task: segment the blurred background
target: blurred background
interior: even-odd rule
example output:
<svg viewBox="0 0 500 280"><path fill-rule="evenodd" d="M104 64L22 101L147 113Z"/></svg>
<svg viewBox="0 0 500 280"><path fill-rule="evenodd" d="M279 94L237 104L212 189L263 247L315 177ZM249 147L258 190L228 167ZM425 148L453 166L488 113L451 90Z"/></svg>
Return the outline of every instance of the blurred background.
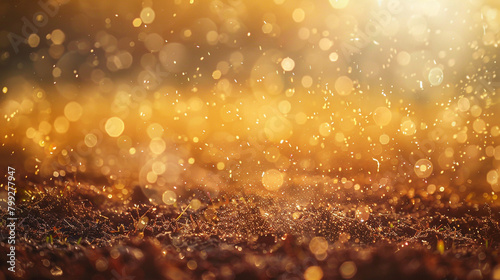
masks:
<svg viewBox="0 0 500 280"><path fill-rule="evenodd" d="M299 0L249 1L244 0L106 1L41 0L37 2L8 0L0 2L0 107L1 167L14 166L22 179L49 184L51 180L76 180L109 187L110 197L127 198L135 184L163 195L150 198L164 201L187 189L200 188L211 192L232 191L282 195L295 186L305 189L320 188L331 191L381 189L394 194L452 192L455 202L470 194L495 201L499 192L500 132L497 65L500 21L498 0L454 0Z"/></svg>

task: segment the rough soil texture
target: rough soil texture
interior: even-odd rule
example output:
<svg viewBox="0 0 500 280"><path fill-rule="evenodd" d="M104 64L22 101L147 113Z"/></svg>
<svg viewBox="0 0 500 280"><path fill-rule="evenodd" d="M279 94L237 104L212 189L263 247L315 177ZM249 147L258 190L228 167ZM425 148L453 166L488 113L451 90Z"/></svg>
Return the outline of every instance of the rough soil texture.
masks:
<svg viewBox="0 0 500 280"><path fill-rule="evenodd" d="M342 199L338 195L318 192L305 203L292 203L291 197L219 193L216 198L199 189L184 193L174 205L154 205L148 202L140 188L136 187L133 194L126 203L109 199L93 188L80 184L64 191L58 186L30 191L20 196L18 206L16 278L24 279L304 279L385 279L500 279L500 207L466 198L451 204L449 195L445 193L431 195L405 194L398 197L381 195L377 192L357 197L356 193L346 193ZM0 253L1 264L0 279L9 279L14 276L7 271L6 260L7 248L5 226L2 225ZM189 202L195 198L202 203L195 208ZM1 209L2 222L6 220L6 211Z"/></svg>

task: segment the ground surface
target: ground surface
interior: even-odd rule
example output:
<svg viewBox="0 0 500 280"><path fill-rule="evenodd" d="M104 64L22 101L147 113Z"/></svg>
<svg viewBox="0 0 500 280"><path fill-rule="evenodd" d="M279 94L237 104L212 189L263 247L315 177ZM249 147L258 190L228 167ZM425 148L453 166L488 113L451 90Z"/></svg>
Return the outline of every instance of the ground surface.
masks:
<svg viewBox="0 0 500 280"><path fill-rule="evenodd" d="M359 199L359 192L345 193L343 197L316 190L315 195L299 203L285 195L272 196L219 193L216 198L201 190L192 190L179 197L174 205L152 205L137 186L127 203L112 200L92 187L82 184L68 188L50 184L19 196L26 201L18 203L17 248L16 276L22 279L290 279L373 279L500 279L499 253L500 243L500 207L472 200L470 196L461 202L450 203L450 197L446 192L432 195L423 195L411 192L397 197L382 196L376 191ZM3 242L0 247L1 268L0 279L8 279L12 277L5 264L7 245ZM2 226L2 241L6 240L7 233ZM299 197L298 191L288 190ZM3 222L7 213L1 212Z"/></svg>

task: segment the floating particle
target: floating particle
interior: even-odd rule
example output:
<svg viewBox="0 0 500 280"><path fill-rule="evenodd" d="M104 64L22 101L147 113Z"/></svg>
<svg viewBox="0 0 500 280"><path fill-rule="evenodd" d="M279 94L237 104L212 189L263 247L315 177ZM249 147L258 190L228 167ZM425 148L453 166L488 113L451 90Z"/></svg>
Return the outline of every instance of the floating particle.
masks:
<svg viewBox="0 0 500 280"><path fill-rule="evenodd" d="M460 200L460 196L456 194L453 194L451 195L449 200L451 205L456 205L458 204Z"/></svg>
<svg viewBox="0 0 500 280"><path fill-rule="evenodd" d="M477 105L473 105L470 110L472 116L475 117L479 117L482 113L482 109L481 107Z"/></svg>
<svg viewBox="0 0 500 280"><path fill-rule="evenodd" d="M36 34L35 33L31 34L28 38L28 43L30 47L34 48L38 46L40 42L40 37Z"/></svg>
<svg viewBox="0 0 500 280"><path fill-rule="evenodd" d="M49 134L52 128L52 127L48 122L44 121L43 121L41 122L40 122L39 126L39 130L42 134L46 135Z"/></svg>
<svg viewBox="0 0 500 280"><path fill-rule="evenodd" d="M425 159L420 159L415 163L414 167L414 171L416 175L420 178L425 178L429 177L432 173L433 169L433 165L432 164L429 160Z"/></svg>
<svg viewBox="0 0 500 280"><path fill-rule="evenodd" d="M218 42L219 36L218 32L214 30L210 30L212 31L207 32L206 36L206 40L208 44L213 45L214 45Z"/></svg>
<svg viewBox="0 0 500 280"><path fill-rule="evenodd" d="M187 63L187 59L189 55L187 50L185 46L179 43L166 43L160 51L158 56L161 63L163 67L167 70L171 72L179 72L185 68Z"/></svg>
<svg viewBox="0 0 500 280"><path fill-rule="evenodd" d="M161 35L160 35L156 33L150 33L152 34L148 34L145 39L144 42L146 49L150 51L151 52L156 52L160 51L163 46L164 42L164 40Z"/></svg>
<svg viewBox="0 0 500 280"><path fill-rule="evenodd" d="M336 52L332 52L331 54L330 52L329 59L332 63L333 62L337 61L339 56L338 55Z"/></svg>
<svg viewBox="0 0 500 280"><path fill-rule="evenodd" d="M303 77L301 81L302 86L305 88L310 88L312 86L313 82L313 80L311 76L307 75L303 76Z"/></svg>
<svg viewBox="0 0 500 280"><path fill-rule="evenodd" d="M305 17L305 11L303 9L299 8L298 8L293 11L292 16L293 20L297 23L304 21Z"/></svg>
<svg viewBox="0 0 500 280"><path fill-rule="evenodd" d="M342 76L338 78L335 83L335 88L337 92L338 93L342 96L346 96L350 94L353 90L353 83L351 79L349 77L345 76Z"/></svg>
<svg viewBox="0 0 500 280"><path fill-rule="evenodd" d="M469 110L470 108L470 102L468 98L463 97L458 100L458 108L461 112L465 112Z"/></svg>
<svg viewBox="0 0 500 280"><path fill-rule="evenodd" d="M429 184L427 188L427 193L432 195L433 194L436 192L437 188L435 184Z"/></svg>
<svg viewBox="0 0 500 280"><path fill-rule="evenodd" d="M61 68L57 67L53 68L52 72L52 76L55 78L59 78L61 76L62 72Z"/></svg>
<svg viewBox="0 0 500 280"><path fill-rule="evenodd" d="M166 165L161 161L157 161L152 164L152 170L156 175L160 175L164 173L165 173L166 169Z"/></svg>
<svg viewBox="0 0 500 280"><path fill-rule="evenodd" d="M220 79L222 74L220 70L215 70L214 72L213 70L212 77L212 78L216 80Z"/></svg>
<svg viewBox="0 0 500 280"><path fill-rule="evenodd" d="M42 24L42 21L43 23L46 19L46 18L43 13L38 13L35 18L37 22Z"/></svg>
<svg viewBox="0 0 500 280"><path fill-rule="evenodd" d="M345 141L345 137L344 133L340 132L339 132L335 134L335 140L340 143L340 142L344 142Z"/></svg>
<svg viewBox="0 0 500 280"><path fill-rule="evenodd" d="M186 29L185 31L184 29L183 36L187 38L191 37L192 33L193 32L189 29Z"/></svg>
<svg viewBox="0 0 500 280"><path fill-rule="evenodd" d="M138 27L142 25L142 20L139 18L135 18L132 23L134 27Z"/></svg>
<svg viewBox="0 0 500 280"><path fill-rule="evenodd" d="M97 144L98 139L96 135L92 133L88 133L85 137L84 140L85 145L90 148L95 147Z"/></svg>
<svg viewBox="0 0 500 280"><path fill-rule="evenodd" d="M270 23L265 22L262 26L261 28L263 33L266 34L268 34L272 32L273 30L273 25Z"/></svg>
<svg viewBox="0 0 500 280"><path fill-rule="evenodd" d="M61 45L64 41L65 39L65 35L63 31L59 29L56 29L52 31L50 38L53 43L53 44L57 45Z"/></svg>
<svg viewBox="0 0 500 280"><path fill-rule="evenodd" d="M152 139L149 145L149 147L152 153L157 155L161 154L165 151L166 147L166 143L165 142L162 138L157 137Z"/></svg>
<svg viewBox="0 0 500 280"><path fill-rule="evenodd" d="M304 279L307 280L319 280L323 278L323 270L318 266L309 266L304 273Z"/></svg>
<svg viewBox="0 0 500 280"><path fill-rule="evenodd" d="M319 42L319 48L324 51L326 51L330 49L332 47L333 43L329 38L321 38Z"/></svg>
<svg viewBox="0 0 500 280"><path fill-rule="evenodd" d="M325 123L320 124L319 129L319 134L324 137L328 137L330 135L331 131L331 129L330 124L325 122Z"/></svg>
<svg viewBox="0 0 500 280"><path fill-rule="evenodd" d="M41 99L45 98L45 92L42 90L38 90L40 91L37 91L35 95L37 97L35 98Z"/></svg>
<svg viewBox="0 0 500 280"><path fill-rule="evenodd" d="M54 122L54 127L55 131L61 134L63 134L67 132L70 124L67 118L63 116L60 116L56 118Z"/></svg>
<svg viewBox="0 0 500 280"><path fill-rule="evenodd" d="M218 162L216 166L216 167L219 171L224 170L225 166L226 165L222 162Z"/></svg>
<svg viewBox="0 0 500 280"><path fill-rule="evenodd" d="M148 24L152 23L154 21L155 17L155 13L153 9L149 7L144 7L146 8L143 8L140 14L140 17L143 23Z"/></svg>
<svg viewBox="0 0 500 280"><path fill-rule="evenodd" d="M408 65L410 63L411 59L411 57L409 53L405 51L402 51L398 53L397 57L397 61L399 65L404 66Z"/></svg>
<svg viewBox="0 0 500 280"><path fill-rule="evenodd" d="M282 67L284 71L292 71L294 69L295 65L295 64L294 60L289 57L285 57L281 62L281 67Z"/></svg>
<svg viewBox="0 0 500 280"><path fill-rule="evenodd" d="M487 182L492 185L497 184L498 184L498 174L497 170L490 170L487 174Z"/></svg>
<svg viewBox="0 0 500 280"><path fill-rule="evenodd" d="M95 262L95 266L97 270L101 272L105 271L108 267L108 261L104 258L100 258Z"/></svg>
<svg viewBox="0 0 500 280"><path fill-rule="evenodd" d="M274 191L278 190L283 184L284 182L283 174L279 171L275 169L272 169L265 171L262 176L262 183L267 190Z"/></svg>
<svg viewBox="0 0 500 280"><path fill-rule="evenodd" d="M156 183L157 179L158 179L158 175L151 171L149 171L146 176L146 180L149 181L147 182L152 184Z"/></svg>
<svg viewBox="0 0 500 280"><path fill-rule="evenodd" d="M444 76L443 72L441 68L435 67L436 68L432 68L429 72L428 79L432 86L439 86L443 81Z"/></svg>
<svg viewBox="0 0 500 280"><path fill-rule="evenodd" d="M370 210L368 206L360 206L355 210L356 217L359 221L363 222L368 220L370 216Z"/></svg>
<svg viewBox="0 0 500 280"><path fill-rule="evenodd" d="M384 145L388 144L390 140L390 138L387 134L383 134L379 136L379 142Z"/></svg>
<svg viewBox="0 0 500 280"><path fill-rule="evenodd" d="M491 129L491 136L496 137L500 135L500 127L498 126L493 126Z"/></svg>
<svg viewBox="0 0 500 280"><path fill-rule="evenodd" d="M475 132L479 133L483 133L486 129L486 122L484 120L480 119L476 119L473 123L473 128Z"/></svg>
<svg viewBox="0 0 500 280"><path fill-rule="evenodd" d="M32 127L29 127L26 131L26 137L30 138L28 139L33 139L36 135L37 131Z"/></svg>
<svg viewBox="0 0 500 280"><path fill-rule="evenodd" d="M162 196L162 200L165 204L169 205L173 205L177 200L177 196L175 192L168 190L164 192Z"/></svg>
<svg viewBox="0 0 500 280"><path fill-rule="evenodd" d="M81 105L79 103L72 101L67 104L64 109L64 114L66 118L70 121L74 122L78 121L81 117L83 113L83 109Z"/></svg>
<svg viewBox="0 0 500 280"><path fill-rule="evenodd" d="M121 135L123 133L125 126L124 122L118 117L110 117L106 122L105 126L105 130L108 134L109 136L113 137L117 137Z"/></svg>
<svg viewBox="0 0 500 280"><path fill-rule="evenodd" d="M326 253L328 249L328 241L323 237L314 237L309 243L309 248L312 253L316 255L322 255Z"/></svg>
<svg viewBox="0 0 500 280"><path fill-rule="evenodd" d="M303 27L299 29L298 34L299 39L303 40L307 40L309 38L310 34L310 30L308 28L304 27Z"/></svg>
<svg viewBox="0 0 500 280"><path fill-rule="evenodd" d="M412 135L416 133L416 126L414 122L410 120L406 120L401 123L401 130L404 135L408 135L408 136Z"/></svg>
<svg viewBox="0 0 500 280"><path fill-rule="evenodd" d="M192 199L194 200L191 200L190 204L192 209L194 210L198 210L202 205L201 201L197 199Z"/></svg>
<svg viewBox="0 0 500 280"><path fill-rule="evenodd" d="M373 118L376 124L380 126L385 126L389 124L392 118L392 112L386 107L382 107L384 106L376 108L373 114Z"/></svg>
<svg viewBox="0 0 500 280"><path fill-rule="evenodd" d="M450 158L453 157L454 153L454 152L453 148L449 147L445 149L445 156Z"/></svg>
<svg viewBox="0 0 500 280"><path fill-rule="evenodd" d="M281 113L286 115L287 114L290 112L291 108L291 104L290 102L286 100L282 100L278 105L278 108Z"/></svg>
<svg viewBox="0 0 500 280"><path fill-rule="evenodd" d="M354 277L355 276L357 272L357 268L355 263L351 261L346 261L340 266L339 271L343 279L350 279Z"/></svg>
<svg viewBox="0 0 500 280"><path fill-rule="evenodd" d="M195 270L197 267L198 266L196 261L195 260L191 260L187 262L187 267L191 270Z"/></svg>
<svg viewBox="0 0 500 280"><path fill-rule="evenodd" d="M164 129L162 125L157 123L153 123L148 126L146 132L147 130L148 137L152 139L155 138L160 137L163 135L164 131Z"/></svg>

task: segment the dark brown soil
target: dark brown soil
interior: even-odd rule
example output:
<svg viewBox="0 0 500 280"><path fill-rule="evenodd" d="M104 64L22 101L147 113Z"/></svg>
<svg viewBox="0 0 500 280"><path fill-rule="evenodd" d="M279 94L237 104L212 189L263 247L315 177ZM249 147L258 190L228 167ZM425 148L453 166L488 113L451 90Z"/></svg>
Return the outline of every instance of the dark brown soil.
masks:
<svg viewBox="0 0 500 280"><path fill-rule="evenodd" d="M32 191L19 194L16 254L17 258L16 277L20 279L300 279L321 276L326 279L499 279L500 207L465 199L461 203L450 204L449 196L444 193L432 195L406 194L396 199L374 193L361 199L347 193L343 199L336 195L324 193L310 199L308 203L295 203L290 197L240 194L218 194L216 198L200 190L192 190L179 197L176 204L170 206L149 204L139 187L126 203L109 199L94 188L81 184L68 190L54 184L52 189L31 184ZM0 280L14 277L5 264L8 248L6 241L7 233L3 225L1 235L0 258L2 262ZM189 208L183 212L194 197L203 203L198 209ZM2 221L7 214L2 210Z"/></svg>

